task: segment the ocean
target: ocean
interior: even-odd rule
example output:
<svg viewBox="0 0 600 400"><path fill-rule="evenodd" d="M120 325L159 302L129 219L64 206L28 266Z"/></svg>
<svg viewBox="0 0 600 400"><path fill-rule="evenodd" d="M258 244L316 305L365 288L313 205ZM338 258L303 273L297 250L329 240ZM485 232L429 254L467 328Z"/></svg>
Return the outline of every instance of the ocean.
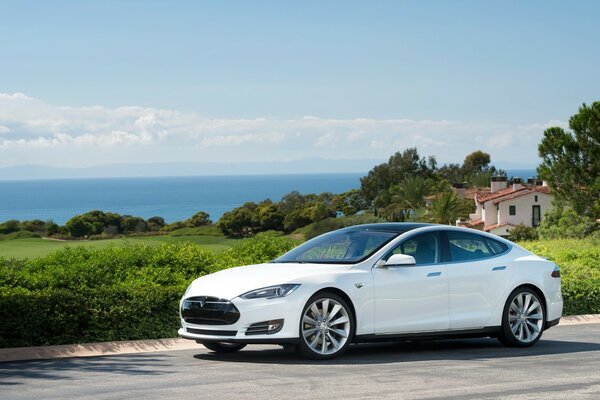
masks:
<svg viewBox="0 0 600 400"><path fill-rule="evenodd" d="M0 181L0 223L9 219L24 220L40 219L45 221L50 219L61 225L75 215L95 209L148 218L161 215L168 223L186 219L199 211L207 211L213 221L217 221L222 214L249 201L257 202L268 198L274 201L279 201L283 195L295 190L303 194L327 192L340 193L360 186L360 177L366 175L361 173L347 174L315 174L236 176L162 177L150 178L113 178Z"/></svg>
<svg viewBox="0 0 600 400"><path fill-rule="evenodd" d="M342 174L312 174L178 177L132 178L53 179L43 180L0 181L0 223L9 219L26 220L38 219L46 221L50 219L61 225L75 215L96 209L147 218L161 215L168 223L186 219L198 211L206 211L215 222L222 214L249 201L257 202L268 198L278 202L283 195L295 190L303 194L327 192L340 193L360 186L360 177L367 174L359 173ZM535 169L507 170L508 176L519 176L526 179L534 175Z"/></svg>

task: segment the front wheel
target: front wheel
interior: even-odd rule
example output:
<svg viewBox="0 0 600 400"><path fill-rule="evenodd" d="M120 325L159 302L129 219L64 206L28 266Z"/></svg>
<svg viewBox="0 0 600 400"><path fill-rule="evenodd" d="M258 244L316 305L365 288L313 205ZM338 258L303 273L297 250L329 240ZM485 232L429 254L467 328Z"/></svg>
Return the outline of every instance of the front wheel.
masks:
<svg viewBox="0 0 600 400"><path fill-rule="evenodd" d="M503 344L513 347L526 347L531 346L539 341L543 332L545 317L545 312L543 303L538 294L534 291L528 288L522 287L514 290L509 296L503 312L501 332L498 338Z"/></svg>
<svg viewBox="0 0 600 400"><path fill-rule="evenodd" d="M246 344L237 343L217 342L213 342L197 341L197 343L201 344L210 350L216 353L234 353L246 347Z"/></svg>
<svg viewBox="0 0 600 400"><path fill-rule="evenodd" d="M300 339L298 347L299 353L308 358L319 360L330 359L338 356L345 352L350 344L354 328L354 319L350 308L344 299L332 293L323 292L315 295L308 301L302 312L300 323Z"/></svg>

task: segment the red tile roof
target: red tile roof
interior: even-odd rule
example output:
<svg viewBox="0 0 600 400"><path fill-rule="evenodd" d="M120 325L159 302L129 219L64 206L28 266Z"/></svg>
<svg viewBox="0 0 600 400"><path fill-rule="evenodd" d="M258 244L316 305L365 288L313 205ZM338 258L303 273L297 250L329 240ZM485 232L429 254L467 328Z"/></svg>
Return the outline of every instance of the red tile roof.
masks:
<svg viewBox="0 0 600 400"><path fill-rule="evenodd" d="M533 192L537 192L547 194L551 193L549 187L545 186L525 186L516 190L513 190L512 186L492 193L486 193L478 194L476 198L479 203L483 203L489 201L497 199L496 204L500 202L508 199L517 197L528 194ZM505 195L508 198L504 199Z"/></svg>
<svg viewBox="0 0 600 400"><path fill-rule="evenodd" d="M495 206L501 202L509 200L526 195L533 193L537 193L548 194L550 193L549 187L539 186L537 187L531 187L526 189L528 190L523 190L515 191L514 193L510 194L498 199L494 202Z"/></svg>
<svg viewBox="0 0 600 400"><path fill-rule="evenodd" d="M514 227L514 225L506 223L502 224L498 224L490 225L484 228L484 231L488 232L494 229L499 228L505 226L509 226Z"/></svg>

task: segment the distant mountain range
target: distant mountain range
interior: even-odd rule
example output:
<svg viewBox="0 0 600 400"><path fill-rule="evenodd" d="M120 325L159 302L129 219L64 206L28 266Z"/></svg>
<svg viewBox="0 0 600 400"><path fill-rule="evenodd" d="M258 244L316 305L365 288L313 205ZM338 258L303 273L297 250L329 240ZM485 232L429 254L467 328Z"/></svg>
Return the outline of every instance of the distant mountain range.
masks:
<svg viewBox="0 0 600 400"><path fill-rule="evenodd" d="M41 165L25 165L0 167L0 180L64 179L89 178L146 177L230 175L266 175L289 174L340 173L366 173L376 165L386 161L381 159L361 159L357 160L337 159L307 158L302 160L246 163L212 163L190 162L121 164L110 164L78 168L45 166ZM505 162L499 162L494 164L499 168L506 170L534 170L535 166L521 163Z"/></svg>

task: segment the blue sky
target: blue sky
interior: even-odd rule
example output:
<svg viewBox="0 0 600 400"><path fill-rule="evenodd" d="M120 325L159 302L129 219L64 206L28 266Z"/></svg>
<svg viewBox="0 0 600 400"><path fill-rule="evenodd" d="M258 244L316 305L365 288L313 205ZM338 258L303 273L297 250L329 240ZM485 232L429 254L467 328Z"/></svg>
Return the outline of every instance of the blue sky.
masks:
<svg viewBox="0 0 600 400"><path fill-rule="evenodd" d="M442 161L461 161L467 152L480 148L491 153L494 160L536 165L536 146L546 126L563 125L582 103L600 100L600 54L598 50L600 1L419 2L263 2L21 1L0 3L0 166L35 163L59 166L83 166L117 162L290 160L308 157L385 159L394 151L415 145L423 155L434 154Z"/></svg>

